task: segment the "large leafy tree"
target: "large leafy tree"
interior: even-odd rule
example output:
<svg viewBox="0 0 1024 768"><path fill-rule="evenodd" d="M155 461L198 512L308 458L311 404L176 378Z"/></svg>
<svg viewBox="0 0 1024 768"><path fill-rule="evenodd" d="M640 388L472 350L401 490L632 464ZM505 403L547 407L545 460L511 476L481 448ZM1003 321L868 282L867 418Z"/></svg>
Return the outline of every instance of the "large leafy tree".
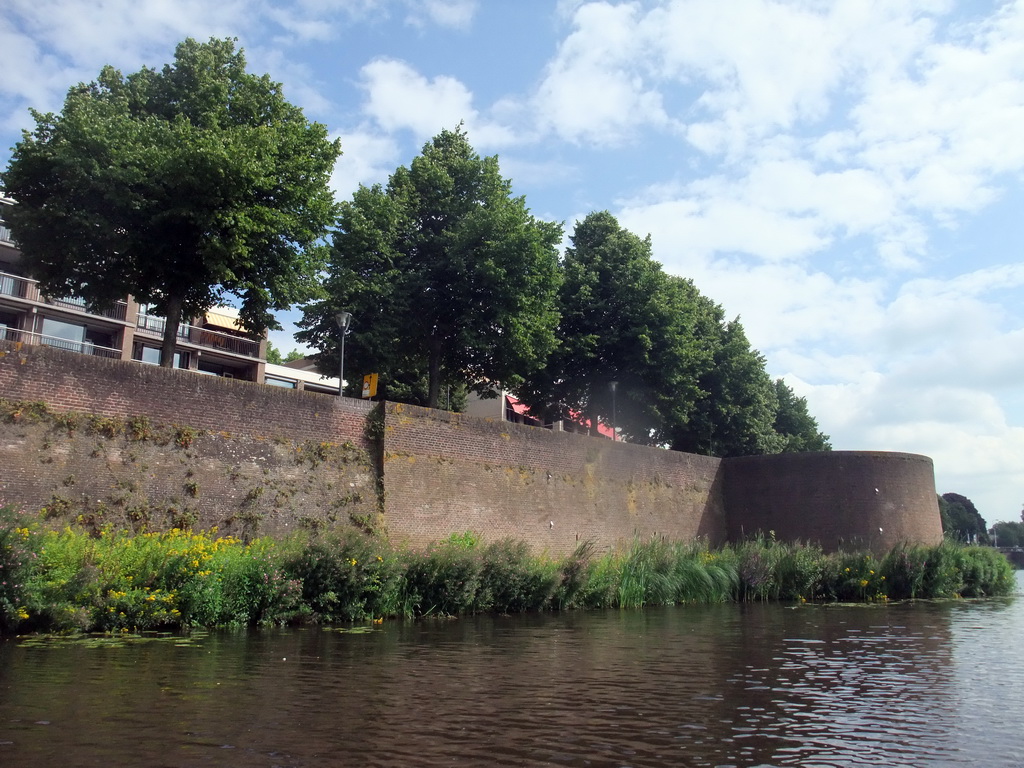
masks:
<svg viewBox="0 0 1024 768"><path fill-rule="evenodd" d="M495 385L516 388L523 376L543 365L555 343L553 331L558 318L554 300L559 278L557 248L562 226L532 217L522 197L512 197L510 181L501 177L497 157L479 157L461 127L435 136L409 166L397 168L386 186L359 187L351 201L343 202L325 285L327 297L306 306L298 338L318 349L322 370L337 370L340 334L333 317L341 310L354 314L353 332L346 346L346 369L380 373L389 398L409 400L437 408L443 387L491 391Z"/></svg>
<svg viewBox="0 0 1024 768"><path fill-rule="evenodd" d="M685 420L672 420L665 425L663 437L672 449L723 457L777 453L783 450L786 441L773 427L779 405L774 384L765 369L765 359L758 351L752 348L738 319L725 322L723 310L715 304L709 309L715 316L714 330L701 339L709 355L710 364L700 374L697 383L703 394Z"/></svg>
<svg viewBox="0 0 1024 768"><path fill-rule="evenodd" d="M159 71L147 68L126 76L106 66L95 82L70 89L60 114L34 112L36 129L23 135L1 180L6 192L18 201L6 217L29 271L49 296L76 295L100 307L131 294L167 317L161 360L171 366L178 323L232 297L240 301L241 322L253 333L276 326L271 312L315 296L317 271L327 250L319 243L336 213L328 181L340 148L321 125L306 121L301 110L284 99L278 83L246 72L244 56L231 39L200 43L189 38L177 46L174 62Z"/></svg>
<svg viewBox="0 0 1024 768"><path fill-rule="evenodd" d="M696 371L693 358L692 297L667 277L651 254L651 241L622 228L610 212L593 212L577 223L563 262L564 279L559 294L560 322L558 328L559 344L545 369L529 379L519 393L535 412L549 417L579 420L594 427L601 421L613 424L630 441L648 443L654 440L666 406L687 409L692 401Z"/></svg>
<svg viewBox="0 0 1024 768"><path fill-rule="evenodd" d="M817 422L808 411L806 398L796 396L792 389L780 378L774 382L778 404L774 424L775 431L785 439L784 452L831 451L830 437L819 430Z"/></svg>
<svg viewBox="0 0 1024 768"><path fill-rule="evenodd" d="M943 530L947 535L962 541L972 541L976 536L980 540L987 542L986 523L973 503L969 498L957 493L945 493L938 498Z"/></svg>

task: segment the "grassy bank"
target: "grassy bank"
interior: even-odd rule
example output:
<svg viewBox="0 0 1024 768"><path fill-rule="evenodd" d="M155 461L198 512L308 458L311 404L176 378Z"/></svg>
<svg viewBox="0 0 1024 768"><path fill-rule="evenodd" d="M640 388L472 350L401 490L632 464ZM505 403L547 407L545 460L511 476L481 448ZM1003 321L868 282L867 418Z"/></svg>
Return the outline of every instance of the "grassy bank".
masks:
<svg viewBox="0 0 1024 768"><path fill-rule="evenodd" d="M364 621L386 618L473 613L749 601L866 601L1008 594L1013 584L1013 572L1005 557L992 549L947 543L931 547L900 545L880 559L863 552L824 553L820 548L760 538L714 550L701 544L648 540L614 552L600 553L587 543L565 558L536 557L523 543L508 540L485 544L468 532L422 550L394 548L387 541L355 531L300 535L281 541L262 539L246 543L211 532L172 531L137 535L107 531L97 537L80 530L43 531L26 514L0 507L0 632L135 631L203 626Z"/></svg>

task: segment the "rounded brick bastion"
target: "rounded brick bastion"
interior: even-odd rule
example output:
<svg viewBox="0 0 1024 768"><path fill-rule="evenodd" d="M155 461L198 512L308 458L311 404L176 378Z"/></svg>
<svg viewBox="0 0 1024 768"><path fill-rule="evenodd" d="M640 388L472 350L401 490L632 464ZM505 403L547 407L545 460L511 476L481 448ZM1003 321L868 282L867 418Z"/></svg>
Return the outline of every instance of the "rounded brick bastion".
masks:
<svg viewBox="0 0 1024 768"><path fill-rule="evenodd" d="M758 533L773 535L782 540L798 540L817 543L829 550L866 547L880 552L902 542L933 544L943 540L931 459L923 455L875 451L834 451L731 458L724 461L728 538L734 542Z"/></svg>

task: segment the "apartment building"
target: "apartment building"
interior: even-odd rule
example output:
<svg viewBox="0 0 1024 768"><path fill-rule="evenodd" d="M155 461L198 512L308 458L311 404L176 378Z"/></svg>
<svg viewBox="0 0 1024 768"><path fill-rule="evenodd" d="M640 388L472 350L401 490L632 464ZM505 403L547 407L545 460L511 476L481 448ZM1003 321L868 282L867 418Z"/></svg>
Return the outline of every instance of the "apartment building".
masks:
<svg viewBox="0 0 1024 768"><path fill-rule="evenodd" d="M0 340L47 345L85 354L158 365L165 321L129 296L108 309L99 310L76 298L58 298L41 295L37 282L28 278L21 267L21 256L4 221L3 211L14 203L0 196ZM265 380L266 335L250 335L239 324L237 311L226 307L216 309L179 326L174 366L205 374L261 382Z"/></svg>

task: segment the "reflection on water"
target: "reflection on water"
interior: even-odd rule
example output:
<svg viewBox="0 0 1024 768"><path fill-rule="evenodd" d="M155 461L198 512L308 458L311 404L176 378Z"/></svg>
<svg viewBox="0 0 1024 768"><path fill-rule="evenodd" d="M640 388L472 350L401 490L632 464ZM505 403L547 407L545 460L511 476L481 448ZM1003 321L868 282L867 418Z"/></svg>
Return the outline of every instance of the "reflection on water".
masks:
<svg viewBox="0 0 1024 768"><path fill-rule="evenodd" d="M186 643L165 640L125 645L36 645L19 640L0 644L0 766L424 766L457 765L604 766L1024 766L1017 730L1024 717L1023 600L1010 599L981 602L923 603L881 607L809 606L726 606L475 619L383 625L363 634L315 629L210 634Z"/></svg>

